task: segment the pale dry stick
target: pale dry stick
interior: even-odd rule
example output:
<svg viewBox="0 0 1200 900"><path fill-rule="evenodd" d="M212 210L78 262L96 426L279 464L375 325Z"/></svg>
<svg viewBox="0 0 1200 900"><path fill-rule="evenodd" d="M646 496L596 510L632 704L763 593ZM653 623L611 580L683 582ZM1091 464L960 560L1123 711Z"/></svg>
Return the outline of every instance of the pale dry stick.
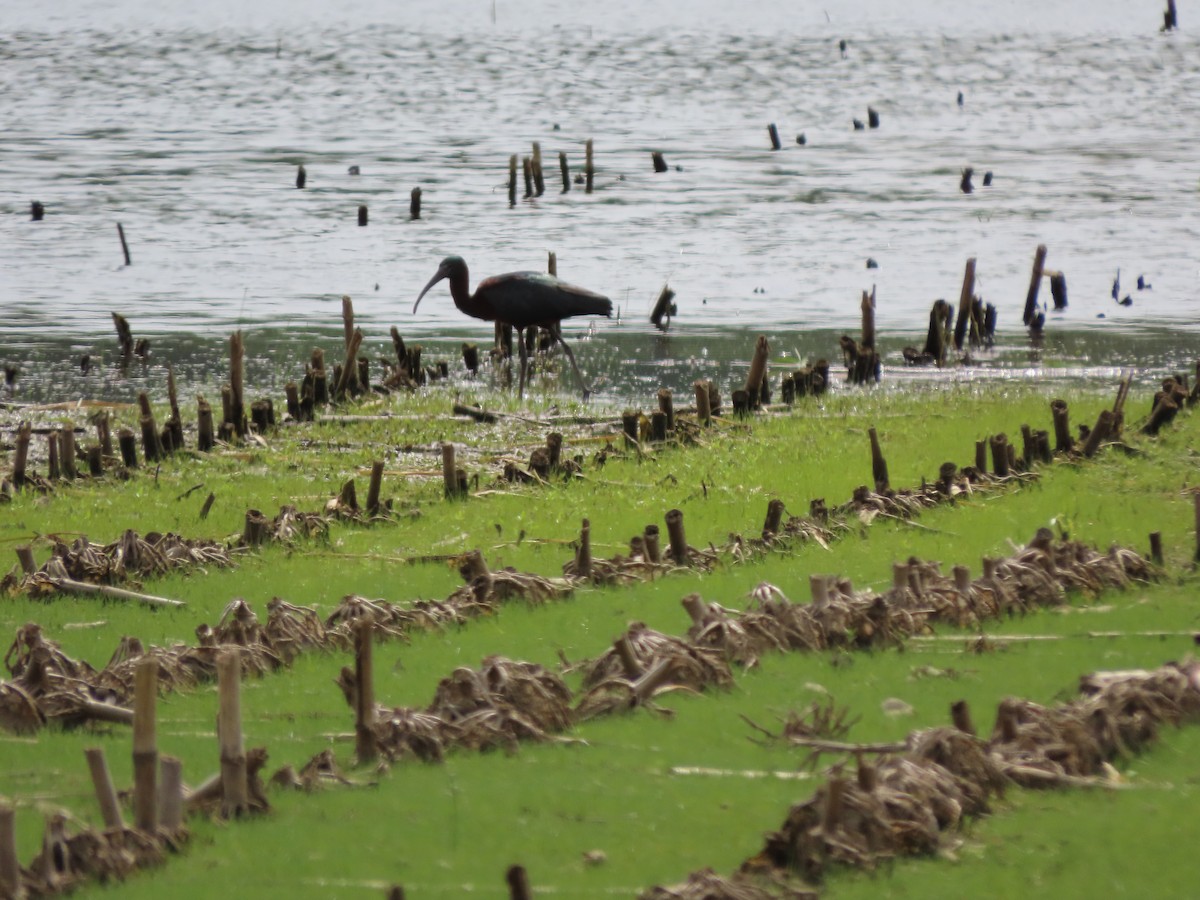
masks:
<svg viewBox="0 0 1200 900"><path fill-rule="evenodd" d="M115 788L112 781L103 748L93 747L84 750L105 827L111 829L123 828L124 824Z"/></svg>
<svg viewBox="0 0 1200 900"><path fill-rule="evenodd" d="M234 648L220 652L217 658L219 708L218 715L218 738L220 746L220 762L222 797L221 810L224 818L231 818L246 812L249 806L246 756L243 742L240 698L241 650Z"/></svg>
<svg viewBox="0 0 1200 900"><path fill-rule="evenodd" d="M152 657L145 657L138 662L135 672L133 751L132 755L134 774L134 823L137 828L149 834L157 831L158 817L157 788L158 756L156 741L156 708L158 685L158 660Z"/></svg>

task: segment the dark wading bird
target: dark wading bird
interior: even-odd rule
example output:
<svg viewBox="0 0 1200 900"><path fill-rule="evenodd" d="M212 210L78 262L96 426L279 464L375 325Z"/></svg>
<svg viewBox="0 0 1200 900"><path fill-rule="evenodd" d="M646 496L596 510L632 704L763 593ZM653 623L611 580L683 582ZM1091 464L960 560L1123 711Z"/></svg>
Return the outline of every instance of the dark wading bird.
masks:
<svg viewBox="0 0 1200 900"><path fill-rule="evenodd" d="M523 394L528 359L524 333L528 327L544 327L563 348L579 381L585 398L591 392L570 348L563 339L560 323L565 318L592 315L611 316L612 300L599 294L564 282L551 275L529 271L507 273L481 280L474 293L470 293L468 266L460 256L448 256L440 264L438 270L419 295L413 309L414 313L427 292L441 280L448 278L451 296L457 308L474 318L506 324L517 330L520 358L519 397Z"/></svg>

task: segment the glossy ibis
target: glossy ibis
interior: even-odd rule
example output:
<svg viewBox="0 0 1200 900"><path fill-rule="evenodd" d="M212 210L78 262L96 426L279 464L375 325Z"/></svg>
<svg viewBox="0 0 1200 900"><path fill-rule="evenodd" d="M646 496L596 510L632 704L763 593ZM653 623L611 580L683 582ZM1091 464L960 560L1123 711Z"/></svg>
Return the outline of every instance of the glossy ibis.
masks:
<svg viewBox="0 0 1200 900"><path fill-rule="evenodd" d="M520 372L518 394L522 396L528 361L524 334L527 327L544 327L563 348L580 383L585 399L590 393L590 389L561 333L561 320L577 316L596 315L611 316L612 304L609 298L562 281L551 275L529 271L507 273L484 279L470 292L468 266L460 256L447 256L440 264L438 270L419 295L413 309L414 314L422 298L439 281L447 279L456 308L473 317L507 324L518 331L520 354Z"/></svg>

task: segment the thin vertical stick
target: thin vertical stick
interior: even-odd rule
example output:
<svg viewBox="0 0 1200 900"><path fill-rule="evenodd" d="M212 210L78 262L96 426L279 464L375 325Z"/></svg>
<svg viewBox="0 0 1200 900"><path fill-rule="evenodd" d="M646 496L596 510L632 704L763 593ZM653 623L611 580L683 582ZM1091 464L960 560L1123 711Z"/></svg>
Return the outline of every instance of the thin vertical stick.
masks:
<svg viewBox="0 0 1200 900"><path fill-rule="evenodd" d="M135 672L133 753L132 757L134 773L134 827L151 834L156 831L158 807L157 798L158 755L156 743L156 713L158 670L158 660L152 657L143 657L138 663Z"/></svg>
<svg viewBox="0 0 1200 900"><path fill-rule="evenodd" d="M867 349L875 349L875 313L876 307L874 286L869 294L865 289L862 293L861 306L862 334L861 347Z"/></svg>
<svg viewBox="0 0 1200 900"><path fill-rule="evenodd" d="M1047 250L1046 244L1039 244L1036 250L1031 276L1030 286L1027 295L1023 318L1024 324L1028 326L1034 320L1040 284L1043 274Z"/></svg>
<svg viewBox="0 0 1200 900"><path fill-rule="evenodd" d="M122 224L118 221L117 228L124 259L124 263L127 267L131 265L131 260L130 253Z"/></svg>
<svg viewBox="0 0 1200 900"><path fill-rule="evenodd" d="M367 511L369 515L377 515L380 511L380 497L384 465L384 461L378 460L373 463L369 485L367 504Z"/></svg>
<svg viewBox="0 0 1200 900"><path fill-rule="evenodd" d="M593 156L593 139L589 138L586 142L585 147L585 193L589 194L593 192L594 171Z"/></svg>
<svg viewBox="0 0 1200 900"><path fill-rule="evenodd" d="M160 789L160 808L159 815L161 828L169 832L174 832L180 829L183 819L182 810L183 800L182 761L173 756L162 756L160 763L161 784Z"/></svg>
<svg viewBox="0 0 1200 900"><path fill-rule="evenodd" d="M590 520L584 517L581 527L579 548L576 557L576 573L583 578L589 578L591 574Z"/></svg>
<svg viewBox="0 0 1200 900"><path fill-rule="evenodd" d="M968 326L970 322L972 304L974 292L976 257L967 258L962 288L960 295L959 313L955 328L954 342L956 350L961 350L966 339Z"/></svg>
<svg viewBox="0 0 1200 900"><path fill-rule="evenodd" d="M568 162L566 153L559 151L559 166L563 184L562 193L567 193L570 189L570 175Z"/></svg>
<svg viewBox="0 0 1200 900"><path fill-rule="evenodd" d="M243 741L240 698L241 650L234 648L219 652L217 659L218 691L219 702L218 719L218 737L220 748L220 764L222 795L222 814L226 819L238 816L248 809L248 784L246 758Z"/></svg>
<svg viewBox="0 0 1200 900"><path fill-rule="evenodd" d="M232 392L231 422L238 437L244 437L246 432L244 405L244 344L242 332L238 330L233 333L230 338L230 384Z"/></svg>
<svg viewBox="0 0 1200 900"><path fill-rule="evenodd" d="M375 707L373 677L373 643L374 623L368 618L358 624L355 630L355 679L357 690L355 700L356 732L356 753L359 764L364 764L376 759L376 743L373 727L375 723Z"/></svg>
<svg viewBox="0 0 1200 900"><path fill-rule="evenodd" d="M410 220L419 220L421 217L421 208L422 188L418 186L413 188L410 193Z"/></svg>
<svg viewBox="0 0 1200 900"><path fill-rule="evenodd" d="M120 829L124 827L122 815L103 749L96 747L84 749L91 776L93 786L100 808L105 827L111 829Z"/></svg>
<svg viewBox="0 0 1200 900"><path fill-rule="evenodd" d="M756 409L761 407L761 389L764 377L766 373L769 354L769 342L765 335L760 335L757 339L745 386L748 395L750 407Z"/></svg>
<svg viewBox="0 0 1200 900"><path fill-rule="evenodd" d="M509 166L509 173L508 194L510 207L516 206L517 178L517 154L510 155Z"/></svg>

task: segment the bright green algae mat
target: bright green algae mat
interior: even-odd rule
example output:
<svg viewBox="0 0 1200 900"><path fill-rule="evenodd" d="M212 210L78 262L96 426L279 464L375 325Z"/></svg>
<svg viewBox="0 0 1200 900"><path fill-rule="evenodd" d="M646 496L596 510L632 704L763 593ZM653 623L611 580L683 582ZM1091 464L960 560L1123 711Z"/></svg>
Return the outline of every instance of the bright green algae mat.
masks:
<svg viewBox="0 0 1200 900"><path fill-rule="evenodd" d="M947 723L950 702L966 698L984 730L999 699L1015 694L1048 704L1071 697L1079 676L1095 669L1148 668L1187 654L1198 622L1190 564L1194 545L1191 494L1200 432L1187 414L1156 440L1129 435L1138 455L1108 451L1092 462L1051 466L1037 482L925 512L915 525L877 521L824 548L810 544L703 576L683 575L623 589L589 589L543 608L512 604L486 620L378 648L376 698L387 704L424 706L442 676L494 653L553 665L602 653L632 620L678 635L689 625L678 600L690 591L737 609L763 580L804 602L811 573L836 573L880 590L890 583L892 562L913 555L978 569L980 555L1005 555L1044 524L1101 547L1115 541L1144 551L1150 530L1164 533L1168 578L1160 585L1073 599L1070 608L984 625L997 650L971 653L968 640L911 641L904 651L767 656L727 692L662 698L673 719L643 711L588 723L568 735L587 744L523 745L516 754L454 754L442 765L403 763L385 773L353 768L352 717L332 679L350 660L346 654L308 654L289 671L243 684L247 744L270 749L268 772L332 746L357 787L331 787L311 795L271 792L274 811L264 819L227 825L197 822L188 852L116 888L126 895L210 896L219 889L264 896L372 896L399 882L414 896L504 895L503 869L515 861L527 866L535 888L582 896L630 895L654 883L676 883L697 867L732 872L817 782L794 778L804 753L763 743L742 717L776 730L783 715L829 695L859 718L848 740L893 740L918 727ZM329 539L244 557L236 569L153 580L147 591L188 601L184 611L152 611L87 600L5 601L0 619L8 632L35 620L70 653L102 666L124 633L151 643L190 641L196 624L215 621L231 598L242 595L262 616L271 595L327 611L350 592L394 601L445 597L460 581L452 565L403 563L401 558L481 548L491 566L558 574L583 517L592 519L593 553L610 556L671 507L682 508L691 544L723 543L728 533L756 534L772 496L802 514L813 496L838 505L871 475L866 428L879 429L894 487L916 486L947 460L970 464L975 441L991 433L1049 426L1048 395L1028 388L997 393L993 390L872 394L832 399L685 447L593 465L594 442L573 445L585 455L585 479L565 486L510 488L463 503L444 503L438 479L388 481L385 492L405 514L395 525L333 526ZM834 876L829 896L1097 895L1186 896L1197 866L1184 846L1200 768L1193 731L1167 729L1160 747L1124 766L1134 789L1116 792L1010 792L992 817L970 825L951 861L899 861L882 874ZM269 449L200 460L179 458L122 486L69 488L48 499L20 496L3 514L0 536L13 545L35 533L85 532L95 541L113 540L126 526L217 538L238 533L245 507L319 509L345 479L391 448L445 439L525 449L541 441L541 430L515 428L503 441L494 430L434 420L449 407L428 402L428 422L321 427L316 449L280 439ZM16 800L22 861L39 848L41 812L62 807L86 823L97 820L81 748L104 745L118 784L129 784L128 733L117 729L4 738L0 793ZM214 686L160 702L160 751L181 757L193 784L216 770ZM1070 395L1073 421L1092 422L1111 396ZM912 705L913 715L889 719L880 707L890 697ZM208 489L219 495L213 514L202 523L195 513ZM66 624L96 621L104 626L67 630ZM678 767L710 770L709 774L673 774ZM603 851L602 864L584 861L590 851ZM1134 391L1129 409L1149 404ZM198 482L206 489L176 500Z"/></svg>

